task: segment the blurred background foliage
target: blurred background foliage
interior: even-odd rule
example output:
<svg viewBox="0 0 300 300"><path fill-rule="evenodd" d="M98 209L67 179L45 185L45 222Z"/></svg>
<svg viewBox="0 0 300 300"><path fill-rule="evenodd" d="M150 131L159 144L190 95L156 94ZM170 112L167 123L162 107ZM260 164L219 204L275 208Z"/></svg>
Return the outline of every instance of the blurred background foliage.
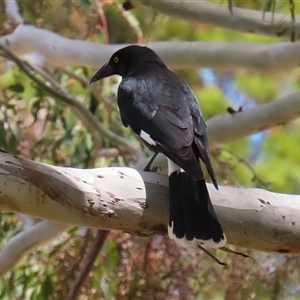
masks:
<svg viewBox="0 0 300 300"><path fill-rule="evenodd" d="M255 257L254 261L220 251L214 252L228 267L220 266L204 253L181 249L166 237L141 238L120 232L110 232L86 279L82 284L79 299L300 299L299 266L299 256L250 252L244 249L236 249ZM129 165L134 162L126 151L116 148L110 139L104 136L95 140L92 132L67 104L49 94L44 88L31 80L17 68L13 68L0 78L0 148L23 157L55 165L79 168ZM126 12L120 1L106 0L94 2L87 0L67 1L51 1L39 0L34 2L19 1L22 16L33 25L47 29L68 37L102 43L131 43L169 40L200 41L243 41L275 43L281 39L236 32L188 22L159 14L150 9L140 7ZM257 187L284 193L299 193L300 170L299 163L300 128L298 121L241 140L221 145L212 152L213 161L219 183L223 185ZM18 267L6 274L0 281L0 299L65 299L97 234L90 229L74 228L27 256ZM268 102L299 89L299 71L295 70L289 74L273 75L242 71L233 72L206 69L202 70L174 70L181 76L185 78L197 95L206 119L226 112L228 107L247 109L261 103ZM116 92L119 78L110 78L96 85L98 97L81 81L90 79L95 70L72 66L65 69L52 69L47 70L60 86L82 103L110 131L129 140L137 146L142 146L129 130L123 128L116 105ZM261 10L267 10L290 14L292 1L234 1L231 5ZM1 247L20 230L21 223L16 215L1 213L0 218ZM11 32L15 28L2 12L0 16L1 36ZM294 14L300 14L300 3L294 2ZM4 3L0 3L0 8L4 13Z"/></svg>

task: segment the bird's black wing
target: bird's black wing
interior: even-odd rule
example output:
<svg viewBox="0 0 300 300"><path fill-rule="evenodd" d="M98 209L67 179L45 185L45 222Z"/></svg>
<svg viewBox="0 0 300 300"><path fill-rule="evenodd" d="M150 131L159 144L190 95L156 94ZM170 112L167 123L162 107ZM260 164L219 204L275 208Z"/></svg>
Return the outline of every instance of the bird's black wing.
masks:
<svg viewBox="0 0 300 300"><path fill-rule="evenodd" d="M188 86L188 85L171 72L166 69L164 74L156 74L154 76L126 78L121 82L118 93L118 102L120 109L122 121L125 126L129 125L136 134L140 135L141 130L147 133L156 144L156 148L189 173L196 179L202 179L203 175L199 163L198 158L200 157L207 166L208 170L212 170L209 159L208 152L208 147L205 124L199 110L199 106L193 93ZM212 171L209 174L213 175Z"/></svg>
<svg viewBox="0 0 300 300"><path fill-rule="evenodd" d="M129 78L123 79L119 87L118 94L118 103L120 110L121 118L124 126L130 126L138 135L142 129L149 134L155 141L163 144L172 149L180 148L191 145L193 137L191 125L192 121L188 107L176 98L172 89L164 84L157 77L149 77L145 79Z"/></svg>
<svg viewBox="0 0 300 300"><path fill-rule="evenodd" d="M190 112L192 116L194 132L194 142L196 143L199 156L206 166L208 172L216 189L218 189L218 185L215 177L211 162L209 156L209 146L206 128L206 125L201 112L199 108L199 105L194 94L190 88L186 83L182 81L182 86L187 99L187 102L190 109Z"/></svg>

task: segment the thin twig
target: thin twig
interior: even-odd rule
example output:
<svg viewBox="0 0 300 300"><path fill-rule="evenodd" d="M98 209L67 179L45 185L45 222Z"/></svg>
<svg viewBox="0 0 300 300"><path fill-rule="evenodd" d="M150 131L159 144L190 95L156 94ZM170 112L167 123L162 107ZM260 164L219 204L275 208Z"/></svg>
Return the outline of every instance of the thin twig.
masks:
<svg viewBox="0 0 300 300"><path fill-rule="evenodd" d="M117 111L116 107L111 103L103 97L102 97L97 88L95 85L91 85L87 79L75 73L64 67L56 67L56 69L63 73L76 80L84 87L90 90L95 97L98 101L100 103L104 103L107 108L111 111Z"/></svg>
<svg viewBox="0 0 300 300"><path fill-rule="evenodd" d="M103 33L104 44L109 44L109 40L108 27L107 20L103 10L104 5L106 4L105 1L101 0L103 1L99 1L97 5L97 8L100 19L102 23Z"/></svg>
<svg viewBox="0 0 300 300"><path fill-rule="evenodd" d="M221 250L231 254L233 254L241 256L245 258L250 258L255 262L254 258L248 255L241 252L238 252L226 247L222 247L218 249Z"/></svg>
<svg viewBox="0 0 300 300"><path fill-rule="evenodd" d="M102 230L98 230L97 234L91 247L88 252L85 260L80 270L78 275L75 280L71 283L71 287L69 292L65 300L77 300L80 295L80 290L92 267L104 243L109 232L109 231Z"/></svg>
<svg viewBox="0 0 300 300"><path fill-rule="evenodd" d="M199 245L198 244L198 248L199 248L205 253L209 256L219 264L225 266L227 266L227 264L221 261L207 250L203 247Z"/></svg>
<svg viewBox="0 0 300 300"><path fill-rule="evenodd" d="M254 181L255 180L259 182L260 184L266 188L268 188L270 187L270 183L265 181L257 175L256 171L253 168L246 160L238 155L232 151L226 148L222 147L219 148L224 151L225 151L231 155L231 156L235 157L238 161L239 162L245 165L249 171L250 171L253 176L252 180Z"/></svg>
<svg viewBox="0 0 300 300"><path fill-rule="evenodd" d="M95 167L95 162L98 157L98 153L99 151L102 147L102 141L101 137L95 127L91 125L88 119L87 120L85 114L82 114L82 109L79 109L74 106L76 105L69 105L69 106L73 112L82 122L87 128L93 139L94 144L91 156L88 163L88 167ZM59 82L55 80L55 79L50 73L46 72L41 68L35 65L27 63L31 69L33 69L37 74L42 75L42 76L46 81L50 82L53 87L57 90L64 94L73 100L74 104L76 104L77 100L74 96L66 92L62 87ZM86 110L85 106L81 106L85 109Z"/></svg>
<svg viewBox="0 0 300 300"><path fill-rule="evenodd" d="M137 37L137 43L144 43L143 34L142 30L138 21L134 15L129 11L124 9L123 5L119 3L115 2L114 4L118 7L117 8L127 22L131 28L135 33Z"/></svg>
<svg viewBox="0 0 300 300"><path fill-rule="evenodd" d="M296 41L296 36L295 19L295 7L294 0L289 0L291 16L292 21L291 28L291 41L294 42Z"/></svg>

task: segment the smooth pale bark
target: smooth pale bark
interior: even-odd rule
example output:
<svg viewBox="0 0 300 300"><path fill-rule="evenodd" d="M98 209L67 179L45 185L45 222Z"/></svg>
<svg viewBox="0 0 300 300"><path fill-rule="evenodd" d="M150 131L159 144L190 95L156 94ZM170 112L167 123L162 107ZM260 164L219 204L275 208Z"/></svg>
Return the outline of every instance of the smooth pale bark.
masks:
<svg viewBox="0 0 300 300"><path fill-rule="evenodd" d="M22 16L20 14L19 7L17 1L13 0L6 0L4 1L5 5L5 13L8 18L12 20L14 24L19 24L23 22L24 22L24 20Z"/></svg>
<svg viewBox="0 0 300 300"><path fill-rule="evenodd" d="M45 221L41 221L28 228L20 232L19 232L8 241L0 251L0 276L4 275L7 271L11 270L14 266L18 264L25 255L30 253L38 247L50 241L57 236L68 229L71 226L67 224L62 224Z"/></svg>
<svg viewBox="0 0 300 300"><path fill-rule="evenodd" d="M158 42L147 44L161 56L169 67L196 68L205 67L227 69L244 69L275 74L287 71L297 67L300 60L299 42L293 43L262 44L258 43L246 43L188 42ZM5 13L14 23L19 25L13 33L0 37L0 43L8 45L17 56L34 53L32 60L37 60L37 64L50 64L58 66L72 65L98 67L108 60L112 53L125 45L101 45L84 41L66 38L47 30L22 23L23 19L19 12L19 8L15 0L5 0ZM227 5L207 2L207 1L142 1L134 1L134 3L142 3L163 13L185 19L241 31L261 33L272 36L291 36L293 29L295 34L300 31L300 17L296 16L295 24L292 23L289 15L266 13L264 20L261 11L251 10L233 7L233 15L229 10ZM10 65L0 60L0 70L3 74Z"/></svg>
<svg viewBox="0 0 300 300"><path fill-rule="evenodd" d="M273 74L285 72L297 67L300 60L299 42L285 42L273 44L268 44L244 42L182 42L169 41L165 42L155 42L146 44L158 53L169 67L182 68L196 68L207 67L217 69L227 69L231 70L244 69ZM0 43L10 48L13 53L19 56L34 53L32 59L26 57L32 61L36 60L36 63L42 67L43 63L47 63L56 66L64 66L68 65L85 66L98 68L108 60L115 51L127 45L124 44L112 45L97 44L90 42L66 38L55 33L47 30L29 25L20 24L13 33L0 37Z"/></svg>
<svg viewBox="0 0 300 300"><path fill-rule="evenodd" d="M0 153L0 210L22 213L59 223L106 229L126 231L136 235L147 236L154 234L166 234L166 226L168 222L168 194L167 177L159 174L142 172L127 168L107 168L84 170L51 166L19 158L5 153ZM300 252L300 196L279 194L257 189L250 189L223 187L218 191L208 184L209 190L218 215L230 244L241 246L255 250L296 253Z"/></svg>
<svg viewBox="0 0 300 300"><path fill-rule="evenodd" d="M231 10L230 12L229 5L229 1L220 1L220 3L214 3L205 0L197 1L183 0L179 1L159 0L161 1L135 0L132 3L137 4L141 3L146 6L155 10L165 15L187 20L189 22L195 22L228 29L241 32L260 34L268 36L291 38L293 30L296 38L297 38L300 31L300 17L296 15L294 24L290 14L283 14L272 12L265 12L252 9L248 9L236 7L233 0ZM277 3L273 2L275 6Z"/></svg>
<svg viewBox="0 0 300 300"><path fill-rule="evenodd" d="M270 102L258 105L256 107L232 114L226 113L228 114L217 115L207 121L209 140L211 148L221 143L227 143L250 135L256 133L278 126L281 126L299 118L300 114L300 92L295 92Z"/></svg>

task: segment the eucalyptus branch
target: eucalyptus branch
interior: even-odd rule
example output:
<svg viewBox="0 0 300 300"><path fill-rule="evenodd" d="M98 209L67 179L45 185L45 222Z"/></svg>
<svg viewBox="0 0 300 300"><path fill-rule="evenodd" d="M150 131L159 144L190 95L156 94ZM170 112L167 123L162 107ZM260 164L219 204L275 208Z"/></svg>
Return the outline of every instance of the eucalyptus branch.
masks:
<svg viewBox="0 0 300 300"><path fill-rule="evenodd" d="M16 25L21 23L25 21L23 19L19 12L19 7L17 3L17 1L13 0L5 0L5 12L6 16L12 20Z"/></svg>
<svg viewBox="0 0 300 300"><path fill-rule="evenodd" d="M225 42L166 41L162 42L153 42L146 45L157 52L169 67L180 68L197 68L206 67L218 69L225 69L236 70L245 69L272 74L286 72L297 67L300 60L299 41L294 43L289 42L272 44L241 42ZM40 53L48 63L54 66L76 65L81 66L98 67L105 63L115 51L125 46L125 44L111 45L105 45L78 40L66 38L55 33L44 29L25 24L17 27L13 33L0 37L0 44L7 45L14 54L18 56L33 52ZM168 3L179 3L178 1Z"/></svg>
<svg viewBox="0 0 300 300"><path fill-rule="evenodd" d="M71 227L71 225L65 224L60 224L47 221L40 221L27 229L20 232L8 241L6 245L1 249L0 256L0 276L5 274L8 271L12 269L21 261L24 256L33 251L40 246L46 243Z"/></svg>
<svg viewBox="0 0 300 300"><path fill-rule="evenodd" d="M300 34L300 18L295 18L293 12L293 1L289 0L290 4L291 15L269 12L263 12L251 9L234 7L232 4L228 7L224 1L221 3L215 3L203 0L201 1L191 1L187 0L179 1L174 1L164 0L158 1L136 0L132 3L138 4L140 3L156 10L163 14L179 18L184 19L190 22L194 21L195 22L202 23L242 32L260 34L270 36L291 38L294 34L293 32Z"/></svg>
<svg viewBox="0 0 300 300"><path fill-rule="evenodd" d="M116 168L80 169L57 167L27 160L1 152L0 157L0 188L1 192L0 210L25 214L55 222L108 230L120 230L143 236L148 236L154 234L166 234L167 230L169 205L167 176L160 175L152 172L143 172L128 168ZM300 196L274 193L259 189L243 188L220 187L218 192L211 184L207 184L212 201L229 243L237 246L264 251L274 251L284 253L300 253Z"/></svg>
<svg viewBox="0 0 300 300"><path fill-rule="evenodd" d="M245 137L255 133L269 129L276 126L280 126L296 120L300 117L300 92L294 92L275 100L262 104L258 105L255 107L231 114L228 113L215 116L208 120L207 123L210 147L213 148L220 143L225 143Z"/></svg>

